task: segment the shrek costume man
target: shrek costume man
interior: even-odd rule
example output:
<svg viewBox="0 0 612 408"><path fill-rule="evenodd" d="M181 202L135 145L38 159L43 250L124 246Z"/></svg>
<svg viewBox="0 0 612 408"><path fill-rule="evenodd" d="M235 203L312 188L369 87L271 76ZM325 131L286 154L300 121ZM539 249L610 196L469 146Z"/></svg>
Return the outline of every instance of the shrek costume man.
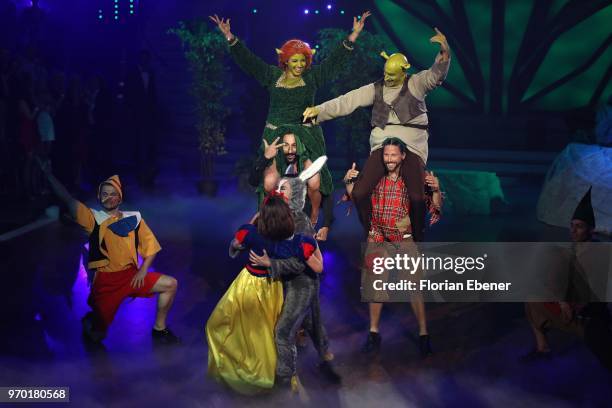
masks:
<svg viewBox="0 0 612 408"><path fill-rule="evenodd" d="M355 203L366 234L369 230L369 222L372 209L370 199L373 190L385 173L381 146L386 138L397 137L406 144L408 152L402 166L402 175L410 200L410 216L414 241L422 241L425 223L424 182L424 168L428 155L428 119L425 98L429 92L442 84L448 72L450 61L450 51L445 36L435 27L436 34L429 41L440 44L440 50L433 65L428 69L412 75L405 75L410 65L404 54L397 53L389 56L384 52L380 54L386 59L383 79L354 90L317 106L307 108L303 114L305 120L316 117L319 123L331 119L348 115L358 108L372 106L370 143L371 153L353 189L352 197Z"/></svg>
<svg viewBox="0 0 612 408"><path fill-rule="evenodd" d="M270 103L263 135L263 139L270 143L274 140L273 134L278 127L287 124L302 124L302 113L306 107L313 105L315 94L317 89L337 76L344 68L345 62L351 53L354 43L363 29L365 21L371 13L365 12L360 19L354 18L352 33L334 49L325 60L315 66L311 66L313 51L307 43L299 40L289 40L281 48L276 50L279 62L277 66L267 64L247 48L245 44L232 34L230 27L230 19L226 20L215 15L210 18L218 27L228 41L232 58L244 72L253 77L269 91ZM320 175L310 180L308 184L308 194L313 207L311 219L314 223L317 219L322 194L330 194L333 188L331 174L326 165L321 171ZM305 135L302 139L307 156L313 161L326 153L325 141L320 126L313 124L304 124ZM263 196L263 185L258 188L260 203ZM282 164L276 163L280 174Z"/></svg>

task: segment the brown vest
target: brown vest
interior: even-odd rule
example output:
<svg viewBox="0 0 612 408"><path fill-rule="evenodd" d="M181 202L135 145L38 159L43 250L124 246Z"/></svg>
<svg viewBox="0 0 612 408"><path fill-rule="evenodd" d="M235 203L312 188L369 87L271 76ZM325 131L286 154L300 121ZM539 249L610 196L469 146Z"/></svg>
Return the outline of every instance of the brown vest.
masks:
<svg viewBox="0 0 612 408"><path fill-rule="evenodd" d="M375 93L372 112L371 123L371 127L377 127L384 129L387 124L390 111L393 110L398 117L402 125L423 129L427 129L427 125L415 125L407 124L409 121L422 114L428 112L424 101L418 99L412 95L408 88L408 82L409 78L406 78L401 89L399 94L394 101L390 104L385 103L383 96L384 79L380 79L374 83Z"/></svg>

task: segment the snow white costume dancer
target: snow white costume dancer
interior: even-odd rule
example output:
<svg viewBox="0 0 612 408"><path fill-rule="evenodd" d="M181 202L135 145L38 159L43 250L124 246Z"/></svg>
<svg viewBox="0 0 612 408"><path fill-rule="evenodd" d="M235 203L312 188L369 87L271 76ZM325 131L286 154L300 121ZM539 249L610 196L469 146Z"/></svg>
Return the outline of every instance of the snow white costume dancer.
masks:
<svg viewBox="0 0 612 408"><path fill-rule="evenodd" d="M271 389L274 385L277 356L274 334L276 325L283 306L283 289L280 281L270 276L275 272L248 262L215 307L206 325L206 334L208 345L208 374L215 379L240 393L248 395ZM240 251L251 249L256 255L270 254L271 257L280 259L297 258L316 273L322 272L323 266L321 253L314 238L295 234L293 217L290 209L281 193L274 192L263 201L256 223L243 225L236 233L230 247L230 256L236 256Z"/></svg>

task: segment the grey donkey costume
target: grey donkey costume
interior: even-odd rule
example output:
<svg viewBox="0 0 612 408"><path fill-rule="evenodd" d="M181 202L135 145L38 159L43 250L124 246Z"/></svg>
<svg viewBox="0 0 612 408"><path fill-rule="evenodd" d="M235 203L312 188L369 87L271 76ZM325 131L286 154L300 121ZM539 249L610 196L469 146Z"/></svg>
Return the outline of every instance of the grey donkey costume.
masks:
<svg viewBox="0 0 612 408"><path fill-rule="evenodd" d="M277 363L276 374L279 379L287 379L295 375L297 362L296 333L302 327L306 330L322 361L328 350L328 337L321 319L319 289L320 291L320 280L319 275L306 266L301 274L293 272L296 268L290 264L298 262L303 268L303 263L296 259L276 260L277 266L271 270L272 277L277 272L277 277L282 279L284 291L284 301L280 317L277 323L275 336L277 351ZM305 235L314 236L315 232L309 218L303 211L307 189L306 180L313 176L327 159L323 156L317 160L297 177L289 178L283 178L280 183L279 190L285 182L290 186L291 192L289 199L289 206L293 214L295 225L295 233ZM280 262L284 262L284 267L279 267Z"/></svg>
<svg viewBox="0 0 612 408"><path fill-rule="evenodd" d="M270 277L282 280L284 293L283 307L275 331L275 338L277 354L276 382L281 385L290 383L291 377L296 375L297 360L296 333L302 327L307 331L322 361L328 350L328 337L321 320L319 292L320 285L319 276L296 257L286 259L270 259ZM314 236L315 232L309 218L303 211L307 190L306 180L315 175L327 160L327 156L323 156L314 161L311 166L305 170L297 177L283 178L280 183L279 191L284 183L288 183L291 189L291 195L288 199L295 223L295 234ZM235 257L239 251L230 246L230 256Z"/></svg>

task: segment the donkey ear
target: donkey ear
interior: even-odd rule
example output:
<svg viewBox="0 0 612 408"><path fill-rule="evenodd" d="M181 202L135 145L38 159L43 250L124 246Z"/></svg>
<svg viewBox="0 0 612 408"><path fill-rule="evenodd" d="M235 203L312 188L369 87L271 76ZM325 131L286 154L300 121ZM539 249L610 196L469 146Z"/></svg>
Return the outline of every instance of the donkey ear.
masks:
<svg viewBox="0 0 612 408"><path fill-rule="evenodd" d="M304 170L300 173L299 177L302 181L306 181L320 172L321 169L327 160L327 156L323 155L316 159L308 168Z"/></svg>

